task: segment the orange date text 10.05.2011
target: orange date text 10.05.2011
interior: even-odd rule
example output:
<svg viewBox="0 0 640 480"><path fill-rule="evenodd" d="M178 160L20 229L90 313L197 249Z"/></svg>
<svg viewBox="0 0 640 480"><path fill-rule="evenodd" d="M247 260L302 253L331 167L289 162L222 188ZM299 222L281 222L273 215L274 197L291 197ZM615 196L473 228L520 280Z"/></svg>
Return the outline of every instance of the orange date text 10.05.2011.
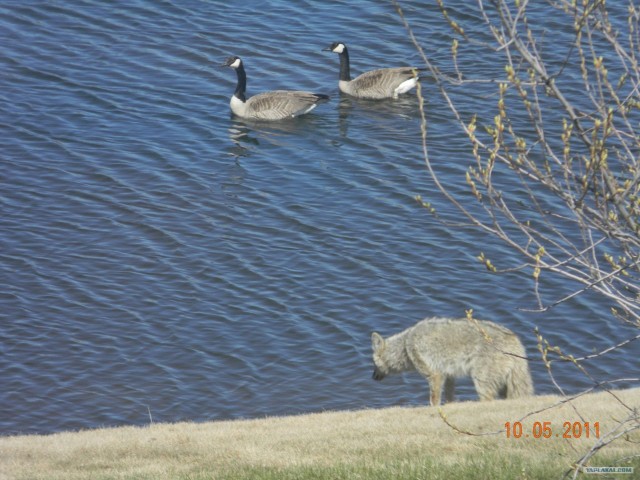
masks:
<svg viewBox="0 0 640 480"><path fill-rule="evenodd" d="M561 429L553 428L551 421L537 422L533 422L528 432L520 421L514 422L505 422L506 438L551 438L553 437L575 439L584 438L600 438L600 427L599 422L575 422L565 421Z"/></svg>

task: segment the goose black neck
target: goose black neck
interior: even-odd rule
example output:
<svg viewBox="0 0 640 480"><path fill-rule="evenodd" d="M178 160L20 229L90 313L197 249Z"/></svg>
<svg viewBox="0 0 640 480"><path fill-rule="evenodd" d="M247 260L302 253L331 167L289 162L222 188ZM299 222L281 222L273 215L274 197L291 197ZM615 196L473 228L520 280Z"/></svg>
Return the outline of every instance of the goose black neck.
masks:
<svg viewBox="0 0 640 480"><path fill-rule="evenodd" d="M242 62L237 69L236 67L237 79L237 85L235 90L234 95L243 102L247 101L245 95L246 87L246 74Z"/></svg>
<svg viewBox="0 0 640 480"><path fill-rule="evenodd" d="M351 81L350 72L350 64L348 51L345 45L343 51L339 54L340 62L340 73L339 80L344 81Z"/></svg>

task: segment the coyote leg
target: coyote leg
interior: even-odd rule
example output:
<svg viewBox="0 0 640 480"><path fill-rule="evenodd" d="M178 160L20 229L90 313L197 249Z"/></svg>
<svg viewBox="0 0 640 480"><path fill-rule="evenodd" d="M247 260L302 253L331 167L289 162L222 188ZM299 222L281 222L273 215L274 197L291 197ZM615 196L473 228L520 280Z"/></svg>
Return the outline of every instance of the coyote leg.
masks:
<svg viewBox="0 0 640 480"><path fill-rule="evenodd" d="M436 406L441 404L442 389L444 381L443 375L436 373L432 373L428 378L429 385L430 389L430 402L431 406Z"/></svg>
<svg viewBox="0 0 640 480"><path fill-rule="evenodd" d="M473 382L479 397L479 401L487 401L494 400L498 393L493 383L490 378L485 378L478 376L472 376Z"/></svg>
<svg viewBox="0 0 640 480"><path fill-rule="evenodd" d="M445 400L447 403L452 402L454 401L455 379L454 377L448 376L447 376L445 380Z"/></svg>

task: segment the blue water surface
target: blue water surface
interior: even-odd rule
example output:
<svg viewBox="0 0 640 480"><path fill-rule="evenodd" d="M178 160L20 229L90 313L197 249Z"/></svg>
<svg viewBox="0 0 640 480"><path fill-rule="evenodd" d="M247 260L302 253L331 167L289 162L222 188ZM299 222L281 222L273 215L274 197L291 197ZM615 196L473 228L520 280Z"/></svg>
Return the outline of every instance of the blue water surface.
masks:
<svg viewBox="0 0 640 480"><path fill-rule="evenodd" d="M420 65L420 60L391 2L280 2L135 1L124 4L83 0L73 2L11 1L0 4L0 434L34 433L160 421L198 421L396 405L420 405L428 402L427 385L418 375L397 376L378 383L371 381L370 334L374 329L388 336L430 315L462 316L472 307L475 316L500 322L519 334L527 348L537 392L556 391L537 353L534 326L571 354L599 350L630 333L609 317L609 304L586 294L541 315L520 309L536 307L530 270L492 276L476 258L481 251L510 265L519 261L505 246L469 226L453 224L459 213L439 195L423 163L419 103L415 91L392 102L357 101L338 95L338 56L321 50L337 39L349 44L354 74L380 66ZM218 67L229 54L244 58L250 94L287 87L330 94L333 99L303 118L276 124L254 124L231 117L228 104L236 82L234 71ZM472 160L467 141L429 78L422 82L429 119L429 154L453 192L467 191L463 174ZM401 2L430 56L447 70L452 34L435 5ZM590 372L596 379L637 374L638 360L623 349L594 364ZM558 367L556 379L571 391L591 384L573 368ZM460 383L458 400L476 399L471 382ZM417 194L434 203L440 217L433 216L414 200ZM469 95L468 111L485 111L482 95ZM551 278L543 286L553 299L563 284ZM458 14L472 25L478 20L461 6Z"/></svg>

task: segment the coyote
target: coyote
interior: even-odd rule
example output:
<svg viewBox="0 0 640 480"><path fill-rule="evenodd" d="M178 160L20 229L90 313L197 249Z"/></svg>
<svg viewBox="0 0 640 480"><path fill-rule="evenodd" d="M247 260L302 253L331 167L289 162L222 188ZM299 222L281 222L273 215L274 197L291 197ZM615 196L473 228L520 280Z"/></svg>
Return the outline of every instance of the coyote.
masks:
<svg viewBox="0 0 640 480"><path fill-rule="evenodd" d="M373 378L378 381L390 374L416 370L428 380L430 392L430 405L440 405L443 383L445 391L445 400L450 403L454 398L454 378L471 376L480 400L491 400L497 397L515 398L533 395L533 385L529 370L524 347L516 335L508 329L492 322L469 319L428 318L407 329L386 339L376 332L372 333L373 360L375 367Z"/></svg>

